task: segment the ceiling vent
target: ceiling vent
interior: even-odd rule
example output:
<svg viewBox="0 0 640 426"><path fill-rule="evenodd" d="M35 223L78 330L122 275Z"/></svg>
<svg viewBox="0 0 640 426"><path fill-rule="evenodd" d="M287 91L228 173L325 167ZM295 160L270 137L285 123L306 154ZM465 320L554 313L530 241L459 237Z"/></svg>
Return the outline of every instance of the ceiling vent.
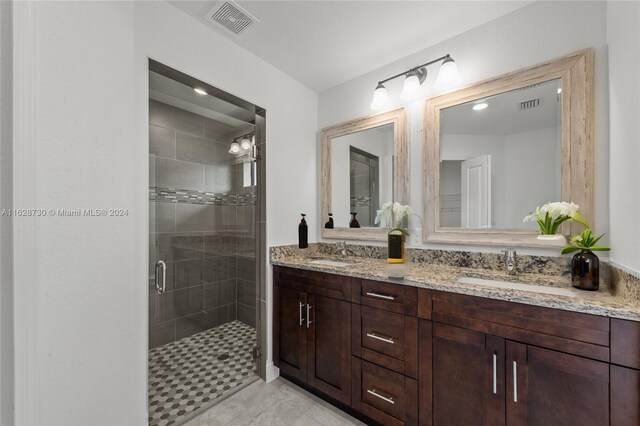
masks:
<svg viewBox="0 0 640 426"><path fill-rule="evenodd" d="M528 90L539 86L543 83L535 83L530 85L524 86L518 89L519 90Z"/></svg>
<svg viewBox="0 0 640 426"><path fill-rule="evenodd" d="M260 21L245 9L233 1L227 0L229 1L221 1L216 4L205 17L209 21L224 29L226 32L236 36L240 34L253 24Z"/></svg>
<svg viewBox="0 0 640 426"><path fill-rule="evenodd" d="M535 108L539 106L540 104L540 100L541 99L538 98L529 100L521 102L520 101L519 108L521 110L526 110Z"/></svg>

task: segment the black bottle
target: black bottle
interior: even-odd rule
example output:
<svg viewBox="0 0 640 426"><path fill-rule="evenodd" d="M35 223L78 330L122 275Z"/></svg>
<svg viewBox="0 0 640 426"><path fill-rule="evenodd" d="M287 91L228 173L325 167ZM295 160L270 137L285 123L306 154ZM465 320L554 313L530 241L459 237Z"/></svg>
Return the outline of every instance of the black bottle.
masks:
<svg viewBox="0 0 640 426"><path fill-rule="evenodd" d="M328 220L325 224L324 227L327 229L333 229L334 227L334 222L332 217L332 213L330 213L328 214L329 218Z"/></svg>
<svg viewBox="0 0 640 426"><path fill-rule="evenodd" d="M308 227L305 218L306 214L302 213L302 218L298 228L299 242L299 248L308 248Z"/></svg>
<svg viewBox="0 0 640 426"><path fill-rule="evenodd" d="M349 227L352 228L360 228L360 225L357 219L356 218L357 213L355 212L351 212L352 217L349 223Z"/></svg>

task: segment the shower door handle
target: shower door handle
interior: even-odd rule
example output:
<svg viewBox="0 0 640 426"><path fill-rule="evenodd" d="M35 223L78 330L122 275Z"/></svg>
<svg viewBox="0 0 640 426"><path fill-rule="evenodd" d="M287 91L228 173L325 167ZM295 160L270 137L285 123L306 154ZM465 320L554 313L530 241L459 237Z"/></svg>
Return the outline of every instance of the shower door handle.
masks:
<svg viewBox="0 0 640 426"><path fill-rule="evenodd" d="M166 265L164 261L160 260L155 264L155 284L156 290L158 294L164 294L166 287Z"/></svg>

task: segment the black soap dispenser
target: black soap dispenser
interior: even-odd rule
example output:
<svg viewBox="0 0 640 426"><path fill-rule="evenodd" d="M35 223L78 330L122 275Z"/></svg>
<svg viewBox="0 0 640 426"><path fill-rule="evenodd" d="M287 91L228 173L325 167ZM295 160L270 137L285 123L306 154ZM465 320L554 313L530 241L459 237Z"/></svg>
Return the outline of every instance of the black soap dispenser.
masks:
<svg viewBox="0 0 640 426"><path fill-rule="evenodd" d="M332 215L332 213L328 213L329 218L327 222L325 223L324 227L327 229L333 229L334 227L334 223Z"/></svg>
<svg viewBox="0 0 640 426"><path fill-rule="evenodd" d="M302 218L298 228L299 244L299 248L308 248L308 226L305 219L306 214L303 213L301 214Z"/></svg>

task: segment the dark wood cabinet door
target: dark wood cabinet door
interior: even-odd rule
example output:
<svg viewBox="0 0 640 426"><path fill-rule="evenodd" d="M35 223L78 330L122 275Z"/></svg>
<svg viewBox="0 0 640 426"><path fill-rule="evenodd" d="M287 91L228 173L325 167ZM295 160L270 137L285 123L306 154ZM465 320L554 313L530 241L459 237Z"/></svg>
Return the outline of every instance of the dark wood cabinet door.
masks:
<svg viewBox="0 0 640 426"><path fill-rule="evenodd" d="M611 409L611 426L635 426L640 425L640 371L613 365L611 365L610 372L611 386L611 395L610 399Z"/></svg>
<svg viewBox="0 0 640 426"><path fill-rule="evenodd" d="M309 293L304 315L308 311L308 329L308 370L307 383L329 396L346 404L351 404L351 306L349 302Z"/></svg>
<svg viewBox="0 0 640 426"><path fill-rule="evenodd" d="M283 373L303 381L307 381L307 337L306 314L307 297L306 293L279 286L274 286L274 363Z"/></svg>
<svg viewBox="0 0 640 426"><path fill-rule="evenodd" d="M459 426L474 425L503 425L505 421L504 360L504 339L456 327L435 323L432 328L433 386L433 425L455 425Z"/></svg>
<svg viewBox="0 0 640 426"><path fill-rule="evenodd" d="M506 358L506 369L507 425L545 426L549 425L560 426L605 426L609 424L609 364L559 352L507 341Z"/></svg>

